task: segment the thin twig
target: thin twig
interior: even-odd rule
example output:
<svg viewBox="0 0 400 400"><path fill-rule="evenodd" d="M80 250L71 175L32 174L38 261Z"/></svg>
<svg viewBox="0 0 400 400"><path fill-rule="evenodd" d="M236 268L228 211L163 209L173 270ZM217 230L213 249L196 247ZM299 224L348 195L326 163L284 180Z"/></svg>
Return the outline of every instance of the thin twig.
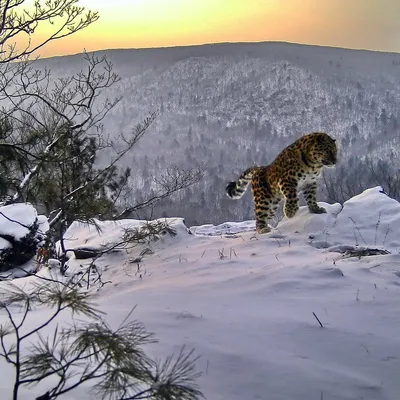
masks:
<svg viewBox="0 0 400 400"><path fill-rule="evenodd" d="M318 322L321 328L324 328L323 324L321 322L315 313L314 311L313 313L312 313Z"/></svg>

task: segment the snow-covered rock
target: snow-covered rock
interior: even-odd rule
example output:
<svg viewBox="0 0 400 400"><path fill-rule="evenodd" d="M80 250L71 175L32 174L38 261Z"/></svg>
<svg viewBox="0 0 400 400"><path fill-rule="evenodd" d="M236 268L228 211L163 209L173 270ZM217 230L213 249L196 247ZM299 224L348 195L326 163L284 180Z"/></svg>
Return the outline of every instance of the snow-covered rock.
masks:
<svg viewBox="0 0 400 400"><path fill-rule="evenodd" d="M125 219L114 221L102 221L95 219L90 223L74 221L64 234L65 247L71 250L89 248L95 251L103 251L116 245L121 242L124 234L129 230L146 229L147 221L132 219ZM184 223L184 218L162 218L151 221L155 224L165 224L172 228L176 233L187 234L188 230Z"/></svg>
<svg viewBox="0 0 400 400"><path fill-rule="evenodd" d="M332 205L322 202L318 204L327 210L327 214L311 214L306 206L302 206L294 218L289 219L285 217L279 223L267 236L274 238L300 237L313 246L319 248L327 248L342 245L384 248L395 252L400 250L400 203L387 195L380 186L365 190L360 194L347 201L342 205L338 203ZM243 222L228 222L216 226L208 224L189 228L193 233L200 236L209 236L224 235L255 230L255 224L253 220Z"/></svg>
<svg viewBox="0 0 400 400"><path fill-rule="evenodd" d="M42 215L38 215L36 210L30 203L18 203L0 207L0 272L6 272L7 277L15 277L24 275L24 271L31 271L36 269L36 264L33 259L36 254L38 247L43 240L49 228L48 219Z"/></svg>

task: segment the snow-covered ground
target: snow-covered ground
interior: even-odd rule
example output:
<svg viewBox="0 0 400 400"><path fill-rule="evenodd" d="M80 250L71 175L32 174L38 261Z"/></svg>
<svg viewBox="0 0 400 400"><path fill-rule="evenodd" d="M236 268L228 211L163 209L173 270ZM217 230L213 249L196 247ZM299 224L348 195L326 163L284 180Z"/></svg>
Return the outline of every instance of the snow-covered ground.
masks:
<svg viewBox="0 0 400 400"><path fill-rule="evenodd" d="M148 350L151 355L162 358L177 350L184 344L201 357L197 365L203 373L198 382L208 400L345 400L395 400L400 398L400 301L400 204L386 196L379 187L370 189L341 205L319 203L327 208L328 214L311 215L304 206L292 220L283 219L271 234L259 235L254 232L254 221L227 223L215 227L210 225L187 228L180 217L169 221L178 234L174 237L167 235L150 246L153 253L145 255L141 261L137 259L144 246L102 257L95 262L104 270L103 281L111 281L98 290L98 302L110 324L118 326L133 306L138 304L133 317L144 322L148 329L156 333L159 343L149 346ZM101 237L95 228L75 223L66 234L68 247L93 247L117 241L123 228L140 221L125 220L120 223L104 222ZM0 359L0 399L10 399L12 370ZM349 258L347 251L366 249L389 250L391 254ZM83 388L71 393L66 399L89 399ZM71 258L71 269L85 265L88 261ZM34 399L35 388L23 392L22 399ZM15 280L19 286L24 284L33 277ZM39 317L44 311L33 311L33 318ZM4 322L7 316L0 314L0 322ZM49 274L45 268L39 274ZM313 313L320 319L322 328Z"/></svg>

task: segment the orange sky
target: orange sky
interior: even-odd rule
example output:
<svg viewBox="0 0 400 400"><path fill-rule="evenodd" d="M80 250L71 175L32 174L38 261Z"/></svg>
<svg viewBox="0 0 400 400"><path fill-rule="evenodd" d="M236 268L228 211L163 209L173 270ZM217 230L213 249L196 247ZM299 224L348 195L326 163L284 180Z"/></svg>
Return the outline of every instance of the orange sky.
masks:
<svg viewBox="0 0 400 400"><path fill-rule="evenodd" d="M99 11L100 19L95 24L81 32L70 37L50 44L40 51L41 56L61 55L81 52L84 48L88 51L111 48L131 48L173 46L220 42L259 41L272 40L355 48L400 52L400 0L81 0L80 4L90 9Z"/></svg>

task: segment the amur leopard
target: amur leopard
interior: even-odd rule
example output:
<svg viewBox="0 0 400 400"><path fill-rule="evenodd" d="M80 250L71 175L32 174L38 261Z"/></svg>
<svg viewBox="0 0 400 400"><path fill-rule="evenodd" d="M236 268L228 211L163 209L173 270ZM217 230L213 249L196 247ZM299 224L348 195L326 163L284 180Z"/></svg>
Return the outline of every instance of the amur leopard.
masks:
<svg viewBox="0 0 400 400"><path fill-rule="evenodd" d="M298 192L302 192L310 212L319 214L327 211L322 207L318 206L316 199L317 189L317 182L320 176L323 166L334 166L337 161L337 148L335 140L327 134L322 132L314 132L301 137L282 151L270 165L252 167L243 172L236 182L230 182L226 187L227 195L234 200L242 197L248 185L251 181L255 205L256 225L257 232L261 234L271 232L267 221L275 216L280 201L285 198L284 214L291 219L299 209L299 203Z"/></svg>

